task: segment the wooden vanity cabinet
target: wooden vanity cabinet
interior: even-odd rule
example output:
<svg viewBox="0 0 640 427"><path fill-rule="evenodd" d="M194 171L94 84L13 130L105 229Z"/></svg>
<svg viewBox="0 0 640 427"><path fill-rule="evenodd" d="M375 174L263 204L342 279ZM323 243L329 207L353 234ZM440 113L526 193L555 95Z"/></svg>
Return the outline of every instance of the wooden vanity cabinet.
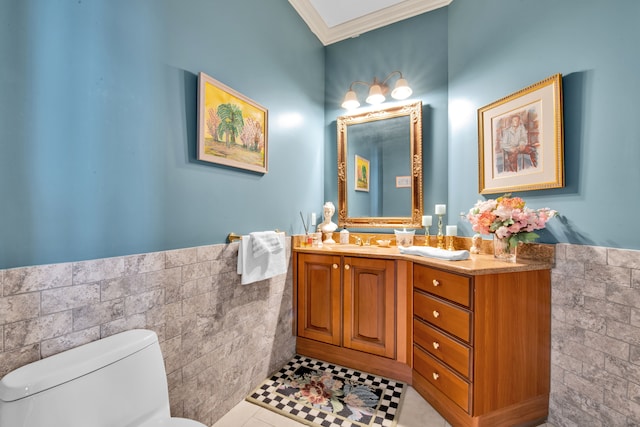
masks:
<svg viewBox="0 0 640 427"><path fill-rule="evenodd" d="M396 342L395 331L395 262L391 260L345 257L343 268L343 343L344 347L393 359L395 355L395 346Z"/></svg>
<svg viewBox="0 0 640 427"><path fill-rule="evenodd" d="M410 295L407 290L399 293L407 296L398 301L396 279L398 261L387 259L304 253L298 253L296 257L296 285L297 311L296 317L297 349L298 353L378 374L410 382L411 371L407 360L408 348L407 329L407 308ZM398 302L402 308L400 314L405 317L397 322ZM407 272L409 263L399 261L403 267L399 270ZM398 341L398 329L402 334Z"/></svg>
<svg viewBox="0 0 640 427"><path fill-rule="evenodd" d="M537 425L545 420L548 412L550 380L550 270L512 272L467 276L421 265L413 265L413 387L454 426L493 427L504 426Z"/></svg>
<svg viewBox="0 0 640 427"><path fill-rule="evenodd" d="M303 254L298 256L297 271L297 336L305 337L319 342L336 345L341 345L342 341L341 325L342 321L341 309L342 305L341 267L342 261L340 256Z"/></svg>

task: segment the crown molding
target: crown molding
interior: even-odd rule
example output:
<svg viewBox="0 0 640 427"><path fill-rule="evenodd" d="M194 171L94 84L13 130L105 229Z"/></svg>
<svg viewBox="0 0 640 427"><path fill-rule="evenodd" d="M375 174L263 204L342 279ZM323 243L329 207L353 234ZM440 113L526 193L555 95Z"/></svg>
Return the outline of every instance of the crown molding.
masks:
<svg viewBox="0 0 640 427"><path fill-rule="evenodd" d="M358 36L364 33L411 17L449 5L454 0L408 0L395 5L329 28L309 0L289 0L289 2L303 19L310 29L325 46L339 41Z"/></svg>

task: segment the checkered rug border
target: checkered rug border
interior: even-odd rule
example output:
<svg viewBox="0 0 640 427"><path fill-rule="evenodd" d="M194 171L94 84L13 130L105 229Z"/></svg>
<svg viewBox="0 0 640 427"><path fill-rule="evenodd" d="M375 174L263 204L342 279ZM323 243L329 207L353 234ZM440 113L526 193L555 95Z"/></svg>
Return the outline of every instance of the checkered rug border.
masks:
<svg viewBox="0 0 640 427"><path fill-rule="evenodd" d="M246 400L310 426L335 427L362 427L364 424L338 417L290 399L276 392L278 386L288 378L302 365L313 370L327 371L335 376L365 384L383 391L376 414L371 423L366 427L395 427L406 386L404 383L311 358L297 355L270 378L266 380L246 398Z"/></svg>

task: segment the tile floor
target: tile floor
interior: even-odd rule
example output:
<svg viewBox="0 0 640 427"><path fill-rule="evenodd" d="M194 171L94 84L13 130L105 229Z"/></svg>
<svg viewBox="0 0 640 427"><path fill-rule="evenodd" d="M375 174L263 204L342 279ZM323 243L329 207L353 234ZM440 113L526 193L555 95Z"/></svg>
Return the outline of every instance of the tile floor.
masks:
<svg viewBox="0 0 640 427"><path fill-rule="evenodd" d="M305 425L266 409L248 402L242 401L211 427L304 427ZM408 387L401 409L399 418L398 427L451 427L412 387ZM551 427L550 425L544 424L538 427Z"/></svg>

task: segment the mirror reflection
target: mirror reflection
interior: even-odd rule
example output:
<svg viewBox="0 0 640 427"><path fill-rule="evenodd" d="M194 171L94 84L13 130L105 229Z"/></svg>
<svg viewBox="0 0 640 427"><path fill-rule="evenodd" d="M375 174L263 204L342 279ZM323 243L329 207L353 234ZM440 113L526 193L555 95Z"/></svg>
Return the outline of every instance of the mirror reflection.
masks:
<svg viewBox="0 0 640 427"><path fill-rule="evenodd" d="M350 227L420 227L422 211L422 126L421 119L422 105L418 102L403 104L370 111L338 117L338 183L339 225Z"/></svg>
<svg viewBox="0 0 640 427"><path fill-rule="evenodd" d="M410 124L408 115L388 119L350 125L348 129L347 162L347 170L354 170L353 174L347 176L348 216L359 217L411 216L411 187L409 179L411 175ZM367 179L366 161L369 163L368 186L363 185Z"/></svg>

